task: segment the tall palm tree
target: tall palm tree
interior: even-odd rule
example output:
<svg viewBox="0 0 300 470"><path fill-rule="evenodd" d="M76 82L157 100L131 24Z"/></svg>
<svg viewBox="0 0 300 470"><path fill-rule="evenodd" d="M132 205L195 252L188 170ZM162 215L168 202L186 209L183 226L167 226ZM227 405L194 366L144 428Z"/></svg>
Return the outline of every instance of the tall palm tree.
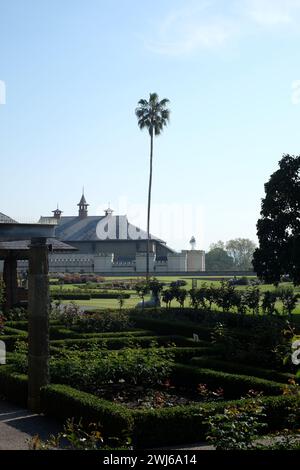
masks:
<svg viewBox="0 0 300 470"><path fill-rule="evenodd" d="M167 106L169 102L169 100L165 98L160 101L157 93L150 93L149 100L143 99L139 100L135 113L138 120L138 125L141 130L146 129L148 130L150 137L150 167L149 178L148 199L147 222L147 250L146 267L147 279L149 279L149 257L150 235L150 216L151 200L152 178L153 156L153 146L154 136L158 136L162 133L163 129L168 123L170 115L170 111Z"/></svg>

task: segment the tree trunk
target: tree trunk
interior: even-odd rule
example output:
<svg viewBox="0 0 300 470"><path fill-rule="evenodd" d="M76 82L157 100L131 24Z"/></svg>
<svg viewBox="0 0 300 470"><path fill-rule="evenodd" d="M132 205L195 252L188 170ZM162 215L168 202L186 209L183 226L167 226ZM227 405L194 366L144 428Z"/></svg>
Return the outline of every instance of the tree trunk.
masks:
<svg viewBox="0 0 300 470"><path fill-rule="evenodd" d="M149 279L149 262L150 240L150 217L151 199L152 179L152 175L153 153L153 130L152 128L150 135L150 167L149 178L148 199L147 221L147 247L146 268L146 274L147 282Z"/></svg>

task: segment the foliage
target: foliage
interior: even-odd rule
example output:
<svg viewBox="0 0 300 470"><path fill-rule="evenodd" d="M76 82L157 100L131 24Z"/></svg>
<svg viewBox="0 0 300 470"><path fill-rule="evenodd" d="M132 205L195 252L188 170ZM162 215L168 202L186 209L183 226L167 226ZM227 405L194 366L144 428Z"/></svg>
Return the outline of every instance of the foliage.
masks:
<svg viewBox="0 0 300 470"><path fill-rule="evenodd" d="M83 451L90 450L104 450L119 449L126 450L130 449L130 439L124 432L124 439L111 437L104 439L102 427L100 423L91 423L87 426L84 426L81 418L77 424L73 418L67 420L63 427L63 431L56 436L52 435L47 441L42 441L38 435L34 436L29 443L29 450L52 450L56 449L73 450L79 450Z"/></svg>
<svg viewBox="0 0 300 470"><path fill-rule="evenodd" d="M120 311L106 311L89 314L88 311L84 314L77 316L73 324L77 331L86 332L105 332L124 331L128 330L132 327L132 323L127 312Z"/></svg>
<svg viewBox="0 0 300 470"><path fill-rule="evenodd" d="M169 100L165 98L160 101L157 93L150 93L149 100L143 99L139 100L137 108L135 109L135 113L138 120L138 125L141 130L146 129L150 136L150 164L149 179L147 213L147 254L146 263L147 279L149 276L149 251L150 245L149 241L151 237L150 230L150 216L151 202L152 180L153 158L153 146L154 136L159 136L169 121L170 111L168 108Z"/></svg>
<svg viewBox="0 0 300 470"><path fill-rule="evenodd" d="M8 321L23 321L28 320L28 310L24 308L18 307L16 307L12 309L5 313L5 319Z"/></svg>
<svg viewBox="0 0 300 470"><path fill-rule="evenodd" d="M248 239L238 238L233 240L229 240L226 244L226 249L227 253L233 260L234 265L234 269L239 270L243 270L245 271L253 269L252 262L253 254L255 250L256 246L254 242Z"/></svg>
<svg viewBox="0 0 300 470"><path fill-rule="evenodd" d="M279 163L279 169L272 174L269 180L265 185L265 197L262 201L261 212L261 217L257 223L257 233L259 241L259 248L255 250L253 264L258 276L268 282L278 284L282 275L289 275L290 279L296 284L300 284L300 156L291 156L287 154L283 156Z"/></svg>
<svg viewBox="0 0 300 470"><path fill-rule="evenodd" d="M253 441L257 438L259 434L267 425L263 420L265 419L264 407L262 405L262 401L256 395L242 405L234 405L226 407L222 414L211 415L207 421L209 429L207 438L213 442L217 450L247 450L253 448L254 444ZM253 397L253 394L249 394L247 398Z"/></svg>
<svg viewBox="0 0 300 470"><path fill-rule="evenodd" d="M270 315L275 314L273 313L278 314L278 311L275 306L277 300L277 296L276 292L269 291L265 291L263 294L262 305L261 303L262 309L264 314Z"/></svg>
<svg viewBox="0 0 300 470"><path fill-rule="evenodd" d="M299 294L295 294L293 289L291 288L283 288L279 289L279 287L276 292L277 298L281 300L283 307L283 314L286 314L290 316L295 308L296 308L298 300L300 296Z"/></svg>
<svg viewBox="0 0 300 470"><path fill-rule="evenodd" d="M224 248L218 247L213 247L206 253L205 258L206 271L221 271L232 270L234 267L234 263L232 258L228 254Z"/></svg>
<svg viewBox="0 0 300 470"><path fill-rule="evenodd" d="M161 383L168 378L173 364L173 354L163 347L159 348L154 342L151 348L147 349L125 349L118 351L108 351L101 349L95 345L86 351L70 350L64 349L56 356L50 358L50 373L52 382L57 383L63 383L88 392L97 393L97 389L101 384L125 382L126 384L141 385L152 385ZM14 364L15 368L20 372L26 372L28 365L26 352L26 348L23 343L18 343L14 354L11 360Z"/></svg>
<svg viewBox="0 0 300 470"><path fill-rule="evenodd" d="M70 327L76 324L84 315L81 310L80 307L73 302L70 302L70 304L62 305L60 301L52 302L50 310L49 319L52 320L57 320L65 326Z"/></svg>
<svg viewBox="0 0 300 470"><path fill-rule="evenodd" d="M111 436L119 438L123 438L125 434L129 436L133 425L132 414L124 407L102 399L88 393L80 391L65 385L57 384L52 384L42 388L41 393L41 398L42 408L44 412L60 420L64 421L68 418L73 417L77 420L81 418L84 426L88 426L91 423L100 422L103 427L102 432L103 438L106 439Z"/></svg>

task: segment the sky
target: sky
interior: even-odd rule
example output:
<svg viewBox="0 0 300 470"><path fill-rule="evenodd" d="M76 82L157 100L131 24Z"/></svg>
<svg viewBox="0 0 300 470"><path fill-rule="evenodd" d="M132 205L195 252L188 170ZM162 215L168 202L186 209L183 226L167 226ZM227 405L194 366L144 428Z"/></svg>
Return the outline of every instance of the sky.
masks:
<svg viewBox="0 0 300 470"><path fill-rule="evenodd" d="M149 163L149 135L139 130L134 112L139 98L148 98L150 92L156 92L170 100L171 120L162 135L155 139L151 232L178 250L187 249L192 235L196 238L198 249L208 249L212 242L240 237L256 240L256 226L265 185L284 153L299 154L300 106L300 0L154 0L150 3L142 0L0 0L0 150L1 166L0 211L22 222L37 221L41 215L48 216L58 203L65 216L76 214L83 187L91 215L101 214L108 205L118 214L128 214L129 220L145 230Z"/></svg>

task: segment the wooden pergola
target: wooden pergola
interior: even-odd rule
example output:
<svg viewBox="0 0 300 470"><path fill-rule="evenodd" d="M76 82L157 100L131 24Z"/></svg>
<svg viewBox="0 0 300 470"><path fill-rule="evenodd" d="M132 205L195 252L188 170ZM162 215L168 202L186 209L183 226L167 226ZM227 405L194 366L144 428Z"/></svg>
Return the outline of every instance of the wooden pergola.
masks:
<svg viewBox="0 0 300 470"><path fill-rule="evenodd" d="M3 279L5 286L5 296L4 311L7 312L16 306L18 306L20 302L19 295L17 268L18 260L29 260L30 256L30 252L31 240L19 240L17 241L0 241L0 260L4 260ZM48 248L48 252L63 253L73 251L77 250L76 249L54 238L46 238L46 244ZM0 227L0 233L1 231L1 225Z"/></svg>
<svg viewBox="0 0 300 470"><path fill-rule="evenodd" d="M12 307L18 303L17 288L17 260L28 259L28 387L28 408L36 413L40 411L40 388L49 383L49 303L48 256L49 250L59 251L74 250L74 248L57 241L54 237L55 226L43 224L0 223L0 259L4 260L4 270L3 275L5 284L6 308Z"/></svg>

